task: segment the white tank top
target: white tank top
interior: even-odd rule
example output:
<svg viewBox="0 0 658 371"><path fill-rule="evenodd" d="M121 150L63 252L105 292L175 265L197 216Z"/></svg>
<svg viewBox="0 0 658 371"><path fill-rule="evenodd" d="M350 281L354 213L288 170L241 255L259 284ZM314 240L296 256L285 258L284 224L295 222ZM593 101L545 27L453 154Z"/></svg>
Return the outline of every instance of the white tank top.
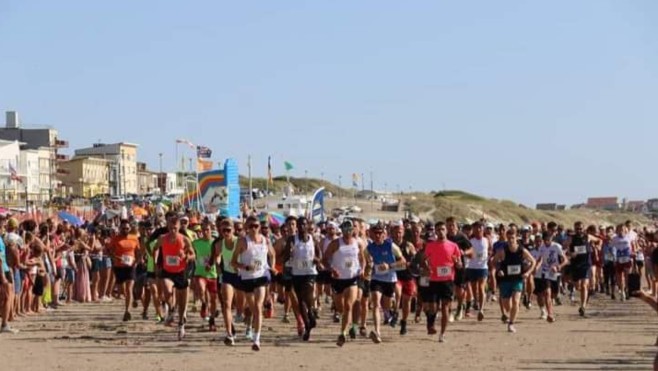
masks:
<svg viewBox="0 0 658 371"><path fill-rule="evenodd" d="M268 249L267 238L261 236L261 243L257 243L248 236L246 237L247 245L247 250L241 253L239 259L241 263L252 267L254 268L248 271L241 269L239 271L240 277L243 279L255 279L263 277L268 269L267 257Z"/></svg>
<svg viewBox="0 0 658 371"><path fill-rule="evenodd" d="M327 249L329 245L335 238L324 237L322 244L322 251L323 255L325 254Z"/></svg>
<svg viewBox="0 0 658 371"><path fill-rule="evenodd" d="M315 257L315 247L313 238L309 237L308 241L305 242L300 240L298 236L295 236L295 242L292 248L291 254L292 268L292 275L294 276L317 275L317 270L313 261Z"/></svg>
<svg viewBox="0 0 658 371"><path fill-rule="evenodd" d="M473 248L473 257L469 259L468 263L467 268L472 269L486 269L489 256L488 257L489 245L489 240L484 237L482 239L472 238L470 242Z"/></svg>
<svg viewBox="0 0 658 371"><path fill-rule="evenodd" d="M343 238L340 238L338 250L333 253L331 264L332 268L338 273L338 279L351 279L359 275L361 269L358 257L359 255L359 247L358 240L354 239L351 244L346 244Z"/></svg>

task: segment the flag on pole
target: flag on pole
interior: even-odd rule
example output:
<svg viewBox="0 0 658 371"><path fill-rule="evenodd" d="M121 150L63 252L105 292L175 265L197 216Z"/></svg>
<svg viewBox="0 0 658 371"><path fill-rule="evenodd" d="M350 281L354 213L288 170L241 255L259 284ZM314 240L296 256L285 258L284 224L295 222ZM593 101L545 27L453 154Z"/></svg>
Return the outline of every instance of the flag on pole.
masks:
<svg viewBox="0 0 658 371"><path fill-rule="evenodd" d="M188 140L184 139L176 139L176 143L180 144L184 144L188 146L192 149L196 149L196 147L193 143Z"/></svg>
<svg viewBox="0 0 658 371"><path fill-rule="evenodd" d="M358 187L358 185L359 175L357 173L353 173L352 176L352 186L354 187Z"/></svg>
<svg viewBox="0 0 658 371"><path fill-rule="evenodd" d="M198 146L196 147L197 153L197 157L201 159L206 159L211 158L212 154L212 150L208 147L204 146Z"/></svg>
<svg viewBox="0 0 658 371"><path fill-rule="evenodd" d="M22 179L21 178L18 174L16 170L12 164L10 162L9 166L10 174L10 179L18 181L19 183L23 183Z"/></svg>
<svg viewBox="0 0 658 371"><path fill-rule="evenodd" d="M271 157L272 156L268 156L268 182L271 184L273 184L272 170Z"/></svg>
<svg viewBox="0 0 658 371"><path fill-rule="evenodd" d="M286 161L284 162L285 170L288 171L289 171L293 169L294 168L293 164L289 163L291 162Z"/></svg>

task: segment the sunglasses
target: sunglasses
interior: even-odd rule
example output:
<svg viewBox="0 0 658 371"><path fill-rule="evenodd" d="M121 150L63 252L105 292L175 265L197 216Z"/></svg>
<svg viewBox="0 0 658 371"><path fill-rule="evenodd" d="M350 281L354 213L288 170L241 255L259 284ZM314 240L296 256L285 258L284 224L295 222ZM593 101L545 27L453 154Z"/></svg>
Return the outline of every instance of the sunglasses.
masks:
<svg viewBox="0 0 658 371"><path fill-rule="evenodd" d="M241 228L236 228L235 231L237 233L239 233L243 231L245 229Z"/></svg>
<svg viewBox="0 0 658 371"><path fill-rule="evenodd" d="M225 228L221 231L224 233L229 233L233 230L230 228Z"/></svg>
<svg viewBox="0 0 658 371"><path fill-rule="evenodd" d="M250 227L248 228L253 229L257 229L261 226L258 224L252 224L248 226Z"/></svg>

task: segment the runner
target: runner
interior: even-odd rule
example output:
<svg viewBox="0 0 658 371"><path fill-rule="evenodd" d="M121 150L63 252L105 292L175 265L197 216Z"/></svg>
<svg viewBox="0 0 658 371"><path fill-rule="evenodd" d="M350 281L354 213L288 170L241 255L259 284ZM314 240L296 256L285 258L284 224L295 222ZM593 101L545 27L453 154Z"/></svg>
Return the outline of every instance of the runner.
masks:
<svg viewBox="0 0 658 371"><path fill-rule="evenodd" d="M530 234L531 232L531 227L528 225L526 225L521 228L521 237L519 241L519 245L529 252L536 261L538 252L533 242ZM534 272L530 272L524 282L524 292L522 296L522 303L527 309L531 309L532 305L532 295L534 291ZM539 240L541 244L541 237Z"/></svg>
<svg viewBox="0 0 658 371"><path fill-rule="evenodd" d="M123 321L131 321L130 309L133 299L133 290L135 279L135 271L136 255L139 249L139 241L135 237L129 236L130 228L130 223L126 220L120 221L120 233L109 243L109 251L112 258L112 265L116 281L120 288L120 293L125 297L125 309Z"/></svg>
<svg viewBox="0 0 658 371"><path fill-rule="evenodd" d="M436 334L436 330L434 326L439 305L442 313L441 324L441 329L439 337L439 342L445 342L445 333L447 328L450 306L453 298L454 282L456 271L462 267L462 252L457 244L448 240L446 224L439 222L435 225L436 235L436 241L428 241L425 245L423 253L426 257L422 268L425 272L421 276L420 282L427 321L428 334ZM429 282L426 280L429 272Z"/></svg>
<svg viewBox="0 0 658 371"><path fill-rule="evenodd" d="M465 313L465 308L464 301L466 297L466 275L464 267L466 262L466 257L472 256L473 250L469 238L462 233L458 231L458 227L454 217L448 217L445 224L447 231L447 238L452 242L457 244L461 250L462 264L456 270L454 273L454 277L455 293L457 297L457 310L453 317L452 312L450 317L451 323L453 320L460 321Z"/></svg>
<svg viewBox="0 0 658 371"><path fill-rule="evenodd" d="M610 295L612 300L616 300L615 290L616 284L615 271L616 253L616 249L612 241L615 234L613 227L607 227L605 232L606 236L604 242L602 251L604 262L603 271L605 291L606 295Z"/></svg>
<svg viewBox="0 0 658 371"><path fill-rule="evenodd" d="M581 317L584 317L588 300L589 288L589 281L592 276L593 250L593 243L601 241L598 238L585 232L582 221L574 222L574 234L566 239L564 249L569 252L572 281L576 285L576 289L580 291L580 302L579 313Z"/></svg>
<svg viewBox="0 0 658 371"><path fill-rule="evenodd" d="M528 250L519 244L513 229L507 230L507 238L508 242L506 246L496 252L495 261L499 266L497 270L500 281L499 282L501 301L506 312L509 313L508 332L513 333L517 333L514 324L518 313L520 302L520 297L523 290L524 281L528 278L535 268L536 262Z"/></svg>
<svg viewBox="0 0 658 371"><path fill-rule="evenodd" d="M372 262L374 269L370 285L374 330L370 332L370 338L376 344L381 343L381 334L380 330L381 324L381 310L388 311L391 307L391 300L394 294L397 280L396 270L399 268L406 268L406 262L399 247L391 241L386 239L385 229L383 223L378 223L371 228L372 231L373 241L368 244L366 251L366 259Z"/></svg>
<svg viewBox="0 0 658 371"><path fill-rule="evenodd" d="M268 261L275 264L275 253L268 240L259 233L260 224L257 217L251 216L246 219L245 225L248 228L246 236L238 240L237 246L232 258L231 264L234 268L238 269L241 280L241 285L246 295L247 302L251 311L253 328L254 329L252 350L256 351L260 351L260 341L263 313L263 308L268 282L268 272L270 268Z"/></svg>
<svg viewBox="0 0 658 371"><path fill-rule="evenodd" d="M222 271L221 282L221 289L222 311L226 333L224 340L225 346L233 346L235 343L235 327L233 319L232 307L235 295L240 288L240 279L235 268L231 264L237 246L238 238L233 233L233 223L230 219L226 219L220 222L219 230L222 236L214 241L213 256L210 261L216 261L218 256Z"/></svg>
<svg viewBox="0 0 658 371"><path fill-rule="evenodd" d="M397 270L396 298L398 298L398 306L402 311L402 319L400 322L400 335L407 335L407 330L408 318L411 311L411 300L416 296L417 292L416 282L409 269L416 253L416 250L413 244L404 240L404 230L402 220L392 224L392 242L399 246L407 265ZM391 324L393 327L399 313L396 309Z"/></svg>
<svg viewBox="0 0 658 371"><path fill-rule="evenodd" d="M332 296L333 304L333 319L334 323L340 322L340 312L337 311L336 298L333 294L332 285L332 271L330 266L325 262L323 268L318 273L316 288L316 305L319 311L321 307L321 296L325 294L325 304L328 304L329 296ZM325 234L321 241L321 248L322 256L324 257L328 248L331 243L338 238L337 233L338 226L335 222L331 221L326 223Z"/></svg>
<svg viewBox="0 0 658 371"><path fill-rule="evenodd" d="M160 267L161 271L160 276L163 280L164 292L164 299L168 306L168 311L165 325L171 325L174 320L174 301L177 306L179 319L178 328L178 337L179 341L183 339L185 335L185 329L189 281L186 275L187 263L195 259L195 253L189 238L180 233L180 224L178 215L174 214L168 218L168 232L160 237L155 247L155 262L162 262Z"/></svg>
<svg viewBox="0 0 658 371"><path fill-rule="evenodd" d="M473 256L467 261L466 270L466 279L472 290L475 301L474 310L478 310L478 321L484 320L484 313L485 293L487 281L489 275L488 270L489 257L492 253L492 243L490 239L484 236L483 225L479 222L472 223L472 238L469 240L473 250ZM467 303L466 311L469 312L469 303Z"/></svg>
<svg viewBox="0 0 658 371"><path fill-rule="evenodd" d="M316 319L313 309L315 302L315 283L317 275L317 270L316 266L321 263L321 257L320 244L313 239L308 230L308 220L304 217L299 217L297 221L297 235L288 240L284 255L284 260L291 263L292 283L298 302L299 308L299 312L303 320L304 328L303 341L309 341L311 330L316 327Z"/></svg>
<svg viewBox="0 0 658 371"><path fill-rule="evenodd" d="M348 332L348 327L352 324L352 330L355 330L352 315L352 308L356 300L358 292L357 282L365 264L364 251L366 246L353 236L353 224L350 220L343 222L340 226L343 236L330 242L325 254L323 258L325 266L331 267L332 277L332 287L335 294L335 299L336 311L342 313L341 331L337 341L337 346L342 347L346 341L346 336Z"/></svg>
<svg viewBox="0 0 658 371"><path fill-rule="evenodd" d="M539 247L538 256L541 263L540 268L536 270L535 279L535 293L538 297L541 314L541 319L545 319L552 324L555 320L552 301L552 293L559 290L559 276L561 271L569 262L563 251L562 246L555 242L552 242L554 234L546 230L542 235L543 244Z"/></svg>
<svg viewBox="0 0 658 371"><path fill-rule="evenodd" d="M195 251L196 262L194 276L196 283L197 295L200 299L202 304L200 314L201 318L209 322L209 331L214 332L216 331L215 317L217 309L218 284L217 281L218 276L216 267L217 257L213 255L212 238L212 228L210 223L207 222L202 225L202 238L196 240L192 242L192 246Z"/></svg>
<svg viewBox="0 0 658 371"><path fill-rule="evenodd" d="M612 239L612 243L616 251L616 263L615 267L617 283L620 293L620 300L625 301L627 297L627 291L628 274L629 274L633 264L633 257L635 253L635 243L626 225L622 224L617 226L617 235Z"/></svg>

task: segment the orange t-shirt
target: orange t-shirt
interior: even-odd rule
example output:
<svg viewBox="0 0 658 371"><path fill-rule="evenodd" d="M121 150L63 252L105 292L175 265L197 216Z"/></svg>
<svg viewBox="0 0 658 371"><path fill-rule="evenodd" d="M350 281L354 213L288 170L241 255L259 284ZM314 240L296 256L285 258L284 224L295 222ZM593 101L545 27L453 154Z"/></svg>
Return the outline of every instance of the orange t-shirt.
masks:
<svg viewBox="0 0 658 371"><path fill-rule="evenodd" d="M114 257L113 258L113 265L123 267L132 267L135 262L135 255L136 251L139 247L139 241L133 236L129 236L125 237L115 236L111 242L112 253Z"/></svg>

